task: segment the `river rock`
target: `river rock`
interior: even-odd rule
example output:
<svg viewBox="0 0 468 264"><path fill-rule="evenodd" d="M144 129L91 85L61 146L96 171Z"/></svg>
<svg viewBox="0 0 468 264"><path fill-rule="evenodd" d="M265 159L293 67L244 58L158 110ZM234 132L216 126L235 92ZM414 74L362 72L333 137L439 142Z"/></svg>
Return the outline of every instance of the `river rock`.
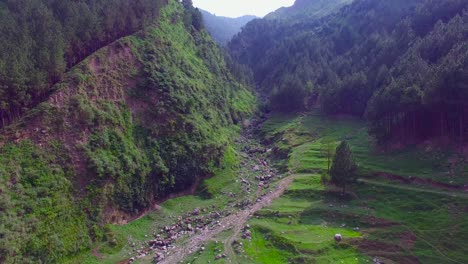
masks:
<svg viewBox="0 0 468 264"><path fill-rule="evenodd" d="M342 241L342 235L340 234L335 234L334 238L336 242L338 242Z"/></svg>
<svg viewBox="0 0 468 264"><path fill-rule="evenodd" d="M192 213L192 215L194 215L195 216L200 214L200 209L199 208L195 208Z"/></svg>

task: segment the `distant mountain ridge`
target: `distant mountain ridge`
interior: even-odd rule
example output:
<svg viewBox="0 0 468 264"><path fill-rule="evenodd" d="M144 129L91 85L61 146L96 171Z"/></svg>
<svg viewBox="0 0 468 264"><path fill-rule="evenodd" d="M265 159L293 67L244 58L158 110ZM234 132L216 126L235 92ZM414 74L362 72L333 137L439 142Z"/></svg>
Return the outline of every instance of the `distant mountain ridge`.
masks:
<svg viewBox="0 0 468 264"><path fill-rule="evenodd" d="M350 3L354 0L296 0L293 6L287 7L283 7L265 16L265 19L296 20L302 20L306 18L317 18L325 16Z"/></svg>
<svg viewBox="0 0 468 264"><path fill-rule="evenodd" d="M240 32L243 26L249 22L257 18L256 16L248 15L243 16L236 18L225 17L221 16L217 16L205 10L199 9L203 16L203 20L207 31L211 34L215 41L222 45L226 44L231 40L233 36Z"/></svg>

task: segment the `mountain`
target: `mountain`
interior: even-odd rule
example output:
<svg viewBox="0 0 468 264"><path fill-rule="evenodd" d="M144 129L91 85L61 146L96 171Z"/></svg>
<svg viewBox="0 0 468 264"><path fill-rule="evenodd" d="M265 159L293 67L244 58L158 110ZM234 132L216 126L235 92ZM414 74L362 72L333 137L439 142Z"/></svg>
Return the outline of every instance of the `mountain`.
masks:
<svg viewBox="0 0 468 264"><path fill-rule="evenodd" d="M25 0L21 1L0 1L0 238L0 263L155 263L207 263L226 260L236 263L300 263L331 262L440 263L442 259L462 263L466 258L466 215L468 116L468 4L467 0L411 0L297 1L294 6L277 11L266 18L250 21L227 45L230 55L215 42L205 28L202 13L188 0L94 0ZM339 192L329 183L327 171L342 161L333 155L336 142L346 140L350 147L347 158L358 163L359 183L350 183L347 194ZM280 203L270 202L281 195Z"/></svg>
<svg viewBox="0 0 468 264"><path fill-rule="evenodd" d="M265 16L265 19L275 19L295 21L300 21L306 19L310 19L319 18L327 15L352 2L354 0L297 0L292 7L283 7Z"/></svg>
<svg viewBox="0 0 468 264"><path fill-rule="evenodd" d="M207 11L200 9L203 16L203 21L207 30L216 41L223 46L227 44L232 38L236 33L240 32L241 28L249 22L257 18L257 17L248 15L236 18L232 18L214 15Z"/></svg>
<svg viewBox="0 0 468 264"><path fill-rule="evenodd" d="M216 169L222 166L225 152L230 146L238 124L253 109L254 97L246 87L236 81L228 69L221 51L201 26L200 13L189 5L182 6L178 1L171 1L161 6L161 11L144 29L104 46L64 73L45 100L3 130L0 139L0 263L63 263L65 259L90 248L93 242L108 241L112 245L118 244L106 228L107 223L123 223L140 216L155 206L156 202L173 193L184 191L197 184L200 179L211 176Z"/></svg>
<svg viewBox="0 0 468 264"><path fill-rule="evenodd" d="M300 0L290 9L282 9L275 15L286 19L265 19L252 21L228 44L232 58L251 68L260 91L270 97L270 106L274 111L295 112L317 107L329 115L343 114L366 118L370 125L369 132L381 142L402 142L407 143L436 138L442 138L457 142L466 142L468 138L468 107L465 103L468 99L467 79L468 53L467 2L460 0L439 2L427 0L398 0L394 1L372 0L356 0L326 16L317 18L306 13L296 12L305 4L319 3L321 1L306 1Z"/></svg>

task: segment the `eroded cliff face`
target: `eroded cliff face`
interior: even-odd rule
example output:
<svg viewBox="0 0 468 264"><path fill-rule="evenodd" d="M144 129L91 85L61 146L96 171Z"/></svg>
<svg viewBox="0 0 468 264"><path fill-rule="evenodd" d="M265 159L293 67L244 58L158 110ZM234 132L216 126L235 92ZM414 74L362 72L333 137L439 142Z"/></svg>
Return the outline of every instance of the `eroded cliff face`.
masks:
<svg viewBox="0 0 468 264"><path fill-rule="evenodd" d="M93 54L67 73L64 81L56 85L56 92L21 120L6 129L1 138L0 163L0 222L6 223L0 231L0 262L31 261L55 262L64 257L88 248L92 240L103 239L102 226L106 223L123 223L157 207L157 201L172 194L190 190L201 178L210 176L214 168L218 166L225 150L237 130L236 123L250 113L254 104L254 97L248 89L234 80L226 66L220 51L204 30L197 30L190 22L190 13L173 0L162 11L158 23L137 34L119 40Z"/></svg>

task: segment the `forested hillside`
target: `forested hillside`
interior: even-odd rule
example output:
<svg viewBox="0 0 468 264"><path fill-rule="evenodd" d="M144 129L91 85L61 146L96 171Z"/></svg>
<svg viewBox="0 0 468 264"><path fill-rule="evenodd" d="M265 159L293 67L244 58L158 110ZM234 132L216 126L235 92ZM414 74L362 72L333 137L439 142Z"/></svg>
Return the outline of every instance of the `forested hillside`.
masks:
<svg viewBox="0 0 468 264"><path fill-rule="evenodd" d="M234 35L240 32L241 28L256 17L248 15L236 18L225 17L216 15L204 10L200 10L203 16L203 21L205 25L207 30L218 43L224 46L231 40Z"/></svg>
<svg viewBox="0 0 468 264"><path fill-rule="evenodd" d="M250 23L229 44L230 52L235 59L251 67L260 90L269 96L271 109L285 112L300 111L313 107L319 107L328 115L347 114L367 118L370 124L370 132L381 142L397 141L410 142L433 138L442 138L465 143L468 139L468 49L468 2L463 0L434 1L426 0L385 1L381 0L357 0L331 14L321 18L310 17L305 13L297 13L294 8L283 10L272 15L270 19L257 20ZM306 1L297 1L295 5L303 5ZM309 5L321 1L308 1Z"/></svg>
<svg viewBox="0 0 468 264"><path fill-rule="evenodd" d="M61 80L65 71L88 56L93 52L119 38L135 32L150 24L157 18L161 6L165 4L168 0L141 0L137 1L121 0L74 1L70 0L32 0L10 1L0 1L0 117L2 126L14 119L19 118L21 114L45 98L50 94L52 85Z"/></svg>
<svg viewBox="0 0 468 264"><path fill-rule="evenodd" d="M8 16L17 16L8 20L11 26L24 26L23 30L9 29L2 33L1 43L7 43L12 57L2 53L2 73L17 69L17 75L6 74L12 81L2 88L12 90L1 98L18 104L14 107L24 107L49 91L54 91L47 99L4 130L0 138L0 263L61 263L69 257L90 248L93 242L106 241L110 247L118 247L128 242L116 239L106 223L122 223L140 216L169 194L187 190L222 166L222 161L238 129L237 124L252 111L255 100L250 91L236 81L227 68L221 52L203 28L200 18L201 14L187 0L181 5L178 1L170 0L159 13L149 1L125 2L132 9L116 8L115 1L45 1L20 1L37 7L27 8L8 2ZM145 29L110 44L91 55L65 73L65 69L108 41L133 31L145 24ZM57 41L37 40L26 43L9 39L14 33L23 34L21 38L63 37L62 46L51 49ZM49 31L42 19L58 27L57 31ZM64 24L57 18L70 11ZM49 90L48 85L58 79L63 79ZM95 24L90 23L93 14L100 18ZM51 54L55 54L53 63L41 59L50 58ZM38 21L29 19L32 14L39 15ZM104 11L116 13L112 15L102 17ZM49 18L39 18L43 11ZM7 60L18 64L4 65ZM26 58L37 58L26 64ZM138 19L133 21L133 8ZM31 45L22 52L23 45Z"/></svg>
<svg viewBox="0 0 468 264"><path fill-rule="evenodd" d="M276 19L285 21L290 22L298 22L307 19L319 18L329 14L336 11L341 7L352 2L354 0L296 0L293 6L289 7L284 7L277 10L264 17L267 19Z"/></svg>

